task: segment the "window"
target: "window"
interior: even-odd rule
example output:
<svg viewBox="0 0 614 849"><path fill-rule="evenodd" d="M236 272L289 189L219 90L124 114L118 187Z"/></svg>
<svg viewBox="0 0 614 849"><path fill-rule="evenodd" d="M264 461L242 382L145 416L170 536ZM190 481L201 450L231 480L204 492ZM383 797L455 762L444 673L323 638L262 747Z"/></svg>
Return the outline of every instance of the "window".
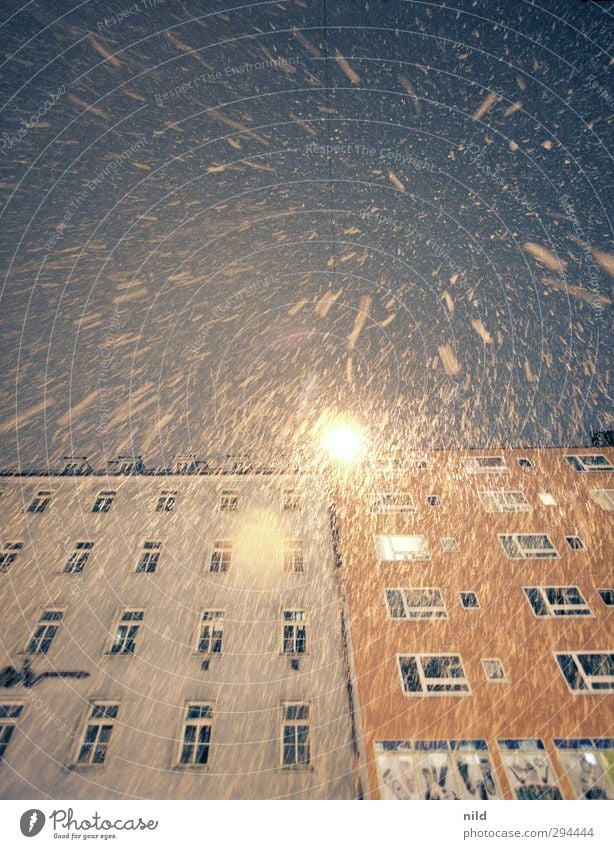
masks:
<svg viewBox="0 0 614 849"><path fill-rule="evenodd" d="M604 588L602 589L598 589L597 591L603 603L607 606L614 606L614 588Z"/></svg>
<svg viewBox="0 0 614 849"><path fill-rule="evenodd" d="M465 591L459 593L461 604L464 609L477 609L480 607L477 594L472 591Z"/></svg>
<svg viewBox="0 0 614 849"><path fill-rule="evenodd" d="M185 722L179 761L181 766L203 766L208 764L210 755L213 709L211 704L196 703L187 705Z"/></svg>
<svg viewBox="0 0 614 849"><path fill-rule="evenodd" d="M141 473L145 471L144 465L141 457L125 456L120 455L117 460L111 461L110 465L115 466L115 470L117 474L128 475Z"/></svg>
<svg viewBox="0 0 614 849"><path fill-rule="evenodd" d="M3 760L10 742L12 736L17 725L17 722L23 711L24 705L20 703L12 702L4 702L0 704L0 761Z"/></svg>
<svg viewBox="0 0 614 849"><path fill-rule="evenodd" d="M463 462L466 472L470 474L495 473L510 472L503 456L483 456L479 457L467 457L463 458Z"/></svg>
<svg viewBox="0 0 614 849"><path fill-rule="evenodd" d="M447 619L447 613L443 598L440 590L436 588L394 588L385 590L385 596L390 618L395 619Z"/></svg>
<svg viewBox="0 0 614 849"><path fill-rule="evenodd" d="M541 739L514 739L497 741L513 794L519 800L561 800L562 796L557 783L557 779Z"/></svg>
<svg viewBox="0 0 614 849"><path fill-rule="evenodd" d="M310 736L310 725L309 721L310 705L301 703L287 703L282 706L282 767L308 767L311 763Z"/></svg>
<svg viewBox="0 0 614 849"><path fill-rule="evenodd" d="M425 655L398 655L398 661L403 690L408 695L429 695L433 696L452 695L462 695L470 692L469 683L465 675L464 669L460 655L449 655L443 654Z"/></svg>
<svg viewBox="0 0 614 849"><path fill-rule="evenodd" d="M440 505L440 497L437 495L428 495L426 499L427 503L430 507L439 507Z"/></svg>
<svg viewBox="0 0 614 849"><path fill-rule="evenodd" d="M302 610L283 610L283 616L282 639L282 652L285 654L305 654L307 650L306 641L306 613Z"/></svg>
<svg viewBox="0 0 614 849"><path fill-rule="evenodd" d="M578 799L595 800L614 800L614 776L612 772L612 764L614 760L614 739L560 739L554 738L554 744L557 749L557 753L566 774Z"/></svg>
<svg viewBox="0 0 614 849"><path fill-rule="evenodd" d="M576 472L589 472L614 471L614 467L605 455L601 454L583 454L581 455L566 455L567 460Z"/></svg>
<svg viewBox="0 0 614 849"><path fill-rule="evenodd" d="M381 492L376 494L371 509L372 513L386 514L391 513L412 513L416 511L411 495L405 492Z"/></svg>
<svg viewBox="0 0 614 849"><path fill-rule="evenodd" d="M86 456L78 457L72 457L68 456L63 459L67 461L61 475L68 476L74 476L88 474L92 472L92 468L88 462Z"/></svg>
<svg viewBox="0 0 614 849"><path fill-rule="evenodd" d="M562 616L592 616L591 609L577 586L566 586L562 587L523 587L524 592L533 611L538 618L548 618Z"/></svg>
<svg viewBox="0 0 614 849"><path fill-rule="evenodd" d="M8 542L0 547L0 572L7 572L9 567L15 560L18 554L23 548L23 543L19 542Z"/></svg>
<svg viewBox="0 0 614 849"><path fill-rule="evenodd" d="M109 512L114 498L116 494L116 491L102 491L97 496L92 509L92 513L104 513Z"/></svg>
<svg viewBox="0 0 614 849"><path fill-rule="evenodd" d="M585 548L584 544L581 538L577 536L566 536L565 538L567 543L572 550L581 550Z"/></svg>
<svg viewBox="0 0 614 849"><path fill-rule="evenodd" d="M555 658L570 690L573 692L594 693L614 692L614 652L600 652L590 651L574 653L556 653Z"/></svg>
<svg viewBox="0 0 614 849"><path fill-rule="evenodd" d="M177 491L162 491L159 496L156 507L156 512L169 512L173 511L176 503L177 495Z"/></svg>
<svg viewBox="0 0 614 849"><path fill-rule="evenodd" d="M120 615L117 626L113 642L110 649L110 653L116 655L133 655L135 651L137 635L144 618L144 611L138 611L126 610Z"/></svg>
<svg viewBox="0 0 614 849"><path fill-rule="evenodd" d="M304 555L303 540L299 538L287 538L284 543L284 570L291 572L304 572Z"/></svg>
<svg viewBox="0 0 614 849"><path fill-rule="evenodd" d="M282 501L283 510L293 511L297 511L301 509L301 499L299 491L293 488L287 488L283 490Z"/></svg>
<svg viewBox="0 0 614 849"><path fill-rule="evenodd" d="M558 558L559 556L550 539L547 534L516 534L506 535L498 534L499 541L508 559L535 559Z"/></svg>
<svg viewBox="0 0 614 849"><path fill-rule="evenodd" d="M531 510L531 505L527 500L523 492L519 491L479 491L478 495L483 506L486 512L490 513L499 512L527 512Z"/></svg>
<svg viewBox="0 0 614 849"><path fill-rule="evenodd" d="M64 568L64 572L69 573L79 573L83 571L84 566L89 558L94 546L94 542L78 541Z"/></svg>
<svg viewBox="0 0 614 849"><path fill-rule="evenodd" d="M39 491L28 507L26 512L33 513L43 513L50 503L52 494L50 491Z"/></svg>
<svg viewBox="0 0 614 849"><path fill-rule="evenodd" d="M229 540L216 540L214 544L210 562L210 572L227 572L230 565L232 549L232 542Z"/></svg>
<svg viewBox="0 0 614 849"><path fill-rule="evenodd" d="M222 490L220 504L220 509L226 511L237 511L240 498L240 494L239 490L233 489Z"/></svg>
<svg viewBox="0 0 614 849"><path fill-rule="evenodd" d="M203 611L197 649L199 653L212 654L221 654L222 650L223 632L223 619L224 615L223 611L215 610Z"/></svg>
<svg viewBox="0 0 614 849"><path fill-rule="evenodd" d="M106 759L113 728L118 715L119 706L115 704L96 702L91 705L82 743L77 758L77 763L81 765L98 766L103 765Z"/></svg>
<svg viewBox="0 0 614 849"><path fill-rule="evenodd" d="M377 557L381 561L429 561L430 555L427 542L424 536L420 535L406 536L375 536L375 543Z"/></svg>
<svg viewBox="0 0 614 849"><path fill-rule="evenodd" d="M498 658L482 658L482 664L486 677L489 682L502 683L507 683L507 678L501 660Z"/></svg>
<svg viewBox="0 0 614 849"><path fill-rule="evenodd" d="M145 541L143 545L141 556L137 564L136 569L136 573L152 573L156 571L161 551L162 543L154 541Z"/></svg>
<svg viewBox="0 0 614 849"><path fill-rule="evenodd" d="M459 547L456 538L441 538L441 544L442 548L445 553L459 553Z"/></svg>
<svg viewBox="0 0 614 849"><path fill-rule="evenodd" d="M543 505L548 506L555 506L557 503L556 499L551 493L545 492L539 492L538 497Z"/></svg>
<svg viewBox="0 0 614 849"><path fill-rule="evenodd" d="M27 647L27 652L33 654L45 654L49 651L63 617L63 612L56 610L45 610L42 614Z"/></svg>
<svg viewBox="0 0 614 849"><path fill-rule="evenodd" d="M614 489L591 490L591 498L596 503L605 511L614 511Z"/></svg>
<svg viewBox="0 0 614 849"><path fill-rule="evenodd" d="M434 740L398 741L375 741L375 756L379 777L380 796L385 800L444 800L461 799L478 802L486 800L501 798L494 768L485 740Z"/></svg>
<svg viewBox="0 0 614 849"><path fill-rule="evenodd" d="M533 469L534 465L532 461L528 458L524 457L517 458L517 463L520 468L527 469Z"/></svg>

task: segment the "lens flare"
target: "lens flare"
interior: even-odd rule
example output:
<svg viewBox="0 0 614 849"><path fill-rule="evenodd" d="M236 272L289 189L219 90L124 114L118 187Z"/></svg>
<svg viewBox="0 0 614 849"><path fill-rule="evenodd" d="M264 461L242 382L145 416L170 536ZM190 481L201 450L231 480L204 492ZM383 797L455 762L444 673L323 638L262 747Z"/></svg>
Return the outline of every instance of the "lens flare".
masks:
<svg viewBox="0 0 614 849"><path fill-rule="evenodd" d="M325 450L332 459L340 463L350 463L360 458L366 446L366 439L363 431L357 424L340 422L335 424L331 424L323 430L322 443Z"/></svg>

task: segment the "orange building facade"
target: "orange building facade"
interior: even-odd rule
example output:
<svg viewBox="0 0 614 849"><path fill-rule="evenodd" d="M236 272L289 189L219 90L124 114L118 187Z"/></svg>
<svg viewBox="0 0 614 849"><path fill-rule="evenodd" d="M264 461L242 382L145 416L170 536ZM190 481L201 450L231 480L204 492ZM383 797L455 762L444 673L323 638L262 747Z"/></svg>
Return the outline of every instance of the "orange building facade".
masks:
<svg viewBox="0 0 614 849"><path fill-rule="evenodd" d="M456 452L435 452L354 477L336 492L339 558L347 595L358 717L364 748L366 796L387 799L593 799L614 798L614 670L612 534L614 511L614 449L583 448Z"/></svg>

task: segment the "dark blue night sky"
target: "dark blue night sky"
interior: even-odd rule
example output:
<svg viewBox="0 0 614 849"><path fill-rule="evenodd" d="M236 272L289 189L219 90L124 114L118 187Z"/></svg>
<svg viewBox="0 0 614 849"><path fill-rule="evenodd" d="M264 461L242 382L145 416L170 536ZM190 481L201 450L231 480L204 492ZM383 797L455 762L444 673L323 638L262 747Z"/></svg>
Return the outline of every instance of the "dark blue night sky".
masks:
<svg viewBox="0 0 614 849"><path fill-rule="evenodd" d="M613 255L611 222L611 133L614 91L609 70L614 2L491 0L444 2L280 0L237 5L208 0L84 3L2 3L2 132L0 139L2 234L2 466L56 467L63 454L86 454L96 462L118 454L142 454L150 465L167 462L177 451L291 454L326 410L352 417L366 428L374 446L443 447L588 443L591 429L609 427Z"/></svg>

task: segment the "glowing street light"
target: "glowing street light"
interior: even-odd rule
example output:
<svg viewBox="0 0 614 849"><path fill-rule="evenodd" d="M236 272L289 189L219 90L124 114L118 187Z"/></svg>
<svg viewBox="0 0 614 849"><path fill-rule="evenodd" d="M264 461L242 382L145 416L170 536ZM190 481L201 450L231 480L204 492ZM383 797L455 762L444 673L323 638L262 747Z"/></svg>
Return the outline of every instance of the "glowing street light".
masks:
<svg viewBox="0 0 614 849"><path fill-rule="evenodd" d="M366 446L366 438L361 428L355 424L339 422L330 424L324 428L322 436L322 445L332 459L343 464L351 463L359 458Z"/></svg>

